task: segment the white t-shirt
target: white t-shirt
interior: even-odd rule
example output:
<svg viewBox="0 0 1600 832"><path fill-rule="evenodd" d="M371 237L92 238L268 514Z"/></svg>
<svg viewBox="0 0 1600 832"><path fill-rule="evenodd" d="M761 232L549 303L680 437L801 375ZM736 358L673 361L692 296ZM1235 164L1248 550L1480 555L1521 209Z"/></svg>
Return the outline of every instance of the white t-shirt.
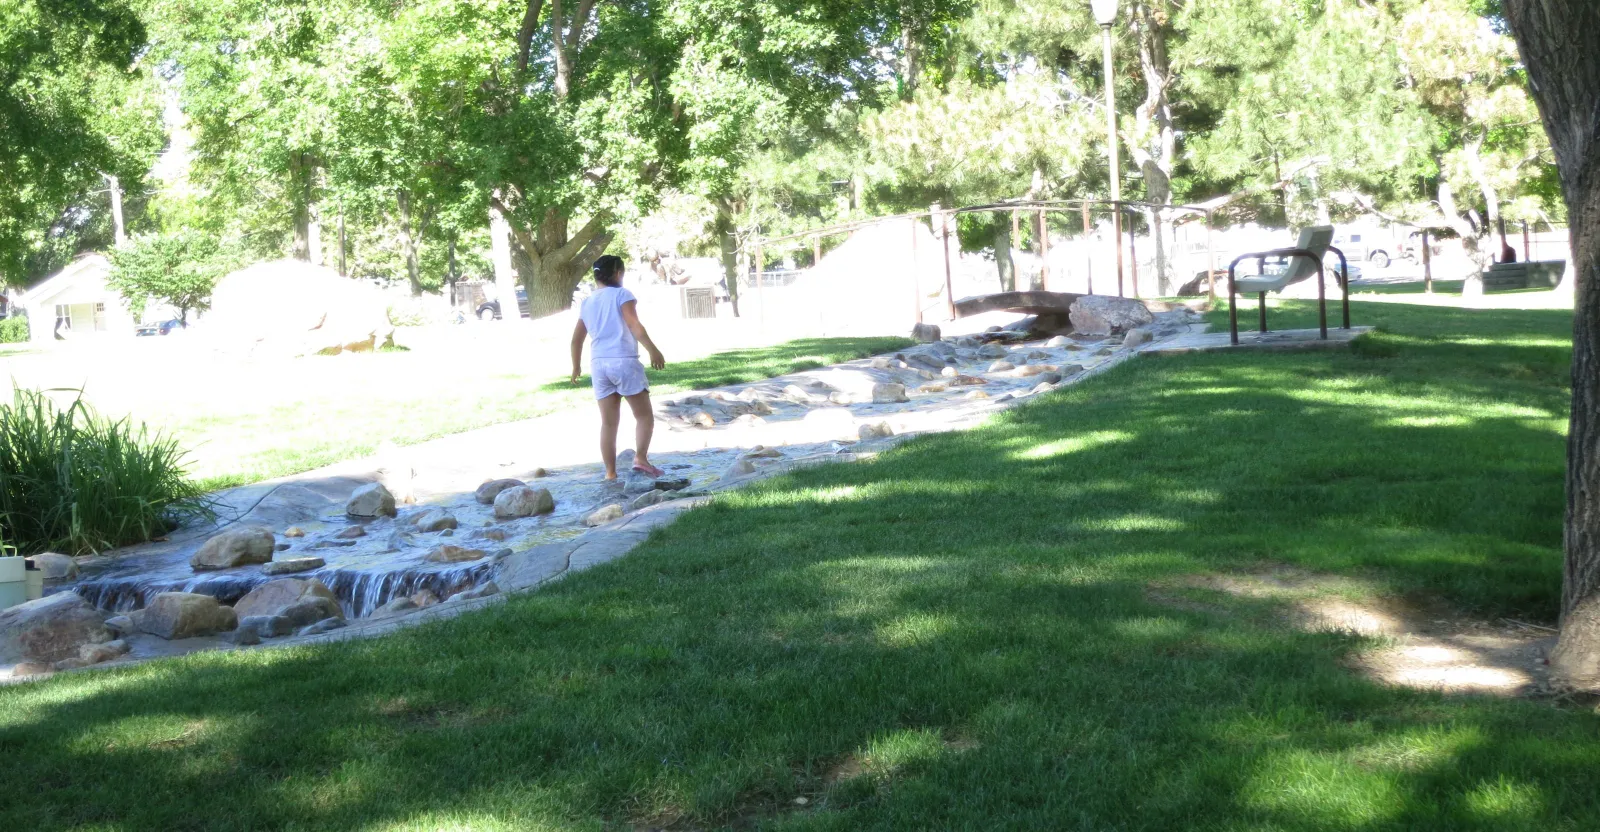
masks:
<svg viewBox="0 0 1600 832"><path fill-rule="evenodd" d="M599 359L616 358L638 358L637 341L622 317L621 308L623 304L636 301L635 297L627 288L602 286L583 300L580 309L580 316L588 332L592 345L591 357Z"/></svg>

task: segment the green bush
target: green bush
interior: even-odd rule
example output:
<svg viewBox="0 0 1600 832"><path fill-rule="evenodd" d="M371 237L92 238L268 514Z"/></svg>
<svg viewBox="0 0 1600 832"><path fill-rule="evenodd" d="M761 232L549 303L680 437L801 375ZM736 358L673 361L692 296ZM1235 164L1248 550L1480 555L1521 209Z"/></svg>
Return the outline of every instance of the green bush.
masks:
<svg viewBox="0 0 1600 832"><path fill-rule="evenodd" d="M209 503L199 488L187 479L182 464L184 455L175 442L128 420L111 420L96 415L80 399L61 411L42 392L18 390L11 405L0 405L0 538L27 554L50 550L79 555L150 540L169 531L186 518L214 516Z"/></svg>
<svg viewBox="0 0 1600 832"><path fill-rule="evenodd" d="M21 343L29 340L29 333L28 318L19 315L0 320L0 343Z"/></svg>

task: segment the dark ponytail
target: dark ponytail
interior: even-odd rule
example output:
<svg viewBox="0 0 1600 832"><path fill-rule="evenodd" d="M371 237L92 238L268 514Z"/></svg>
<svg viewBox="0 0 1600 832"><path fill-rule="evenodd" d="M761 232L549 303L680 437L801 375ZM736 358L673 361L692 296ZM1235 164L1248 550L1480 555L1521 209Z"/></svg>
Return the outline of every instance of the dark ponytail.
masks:
<svg viewBox="0 0 1600 832"><path fill-rule="evenodd" d="M616 287L620 285L622 274L624 270L624 261L616 255L604 255L596 259L593 265L594 280L601 285L608 287Z"/></svg>

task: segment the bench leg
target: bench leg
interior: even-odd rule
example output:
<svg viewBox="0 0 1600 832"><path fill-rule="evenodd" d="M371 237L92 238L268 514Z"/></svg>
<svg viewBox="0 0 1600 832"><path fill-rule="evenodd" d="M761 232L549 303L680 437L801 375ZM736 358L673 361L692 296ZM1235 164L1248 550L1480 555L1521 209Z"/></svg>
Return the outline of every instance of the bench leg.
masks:
<svg viewBox="0 0 1600 832"><path fill-rule="evenodd" d="M1267 316L1265 304L1266 298L1266 292L1260 292L1258 298L1259 326L1259 330L1262 334L1267 332Z"/></svg>

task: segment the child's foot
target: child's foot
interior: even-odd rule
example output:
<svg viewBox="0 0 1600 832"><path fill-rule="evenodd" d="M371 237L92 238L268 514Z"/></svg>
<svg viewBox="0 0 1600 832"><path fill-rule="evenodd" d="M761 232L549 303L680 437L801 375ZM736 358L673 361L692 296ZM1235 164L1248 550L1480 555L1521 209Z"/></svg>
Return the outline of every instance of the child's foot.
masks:
<svg viewBox="0 0 1600 832"><path fill-rule="evenodd" d="M635 463L632 467L633 471L643 474L652 478L659 478L663 476L665 472L661 469L647 462Z"/></svg>

